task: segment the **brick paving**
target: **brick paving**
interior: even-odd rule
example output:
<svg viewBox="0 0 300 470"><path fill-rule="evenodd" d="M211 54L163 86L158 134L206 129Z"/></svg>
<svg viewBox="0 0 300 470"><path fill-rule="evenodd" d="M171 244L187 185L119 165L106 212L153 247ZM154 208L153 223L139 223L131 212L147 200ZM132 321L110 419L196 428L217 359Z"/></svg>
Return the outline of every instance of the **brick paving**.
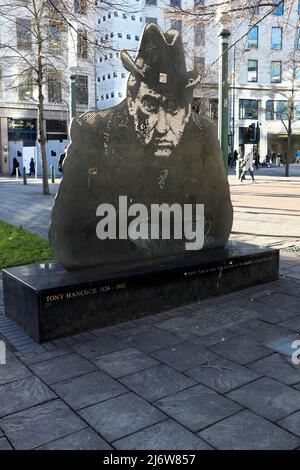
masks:
<svg viewBox="0 0 300 470"><path fill-rule="evenodd" d="M275 244L282 244L280 279L272 283L256 286L220 297L209 299L155 315L39 345L4 317L3 290L0 285L0 338L7 343L7 360L5 365L0 365L0 450L19 449L150 449L182 450L229 449L300 449L300 365L294 365L291 360L291 342L300 339L300 252L298 248L299 232L291 225L291 238L279 237L281 228L271 221L268 234L275 234ZM30 211L37 214L44 199L36 194L40 188L35 185L28 200L18 196L25 206L31 198ZM245 191L241 198L247 196L246 185L240 190L232 180L233 200L239 195L234 191ZM35 224L38 232L45 220L28 220L28 224ZM262 226L253 222L251 230L255 238ZM289 215L287 202L285 223L290 223L297 218ZM289 198L283 200L296 200L297 196L294 184ZM277 180L278 191L285 193L287 186ZM243 214L237 216L236 227L242 222ZM300 203L292 208L296 215L300 210ZM10 221L14 224L19 215L12 214ZM267 244L272 243L272 237L265 237ZM260 183L263 188L272 183Z"/></svg>

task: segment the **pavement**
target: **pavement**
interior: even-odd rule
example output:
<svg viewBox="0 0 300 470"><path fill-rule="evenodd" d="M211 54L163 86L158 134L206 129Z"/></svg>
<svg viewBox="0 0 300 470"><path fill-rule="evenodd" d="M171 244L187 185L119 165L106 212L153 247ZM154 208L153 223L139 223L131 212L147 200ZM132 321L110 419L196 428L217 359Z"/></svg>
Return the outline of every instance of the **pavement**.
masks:
<svg viewBox="0 0 300 470"><path fill-rule="evenodd" d="M232 238L282 248L279 280L124 323L39 345L4 317L3 291L0 285L0 336L7 346L6 364L0 365L0 449L122 449L130 450L281 449L300 449L300 364L292 363L292 343L300 338L300 234L298 216L300 211L299 180L296 174L288 180L266 169L257 171L257 183L237 184L233 175L229 176L235 216ZM0 199L11 202L14 209L10 212L2 202L0 218L35 231L42 235L46 233L52 196L40 196L40 182L34 182L25 187L19 182L0 180Z"/></svg>

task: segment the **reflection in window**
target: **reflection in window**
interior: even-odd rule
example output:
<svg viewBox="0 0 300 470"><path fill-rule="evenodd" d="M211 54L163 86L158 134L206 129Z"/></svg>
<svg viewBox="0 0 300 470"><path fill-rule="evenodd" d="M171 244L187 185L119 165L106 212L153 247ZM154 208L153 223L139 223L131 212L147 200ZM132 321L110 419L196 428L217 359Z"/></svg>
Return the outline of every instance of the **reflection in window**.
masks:
<svg viewBox="0 0 300 470"><path fill-rule="evenodd" d="M248 48L258 48L258 26L254 26L248 34L247 43L248 41Z"/></svg>
<svg viewBox="0 0 300 470"><path fill-rule="evenodd" d="M258 100L254 100L240 99L239 102L239 118L242 119L258 119Z"/></svg>
<svg viewBox="0 0 300 470"><path fill-rule="evenodd" d="M281 61L272 61L271 64L271 83L279 83L281 82L281 78L282 66Z"/></svg>
<svg viewBox="0 0 300 470"><path fill-rule="evenodd" d="M278 50L282 49L282 28L280 27L272 27L271 41L271 45L272 49Z"/></svg>
<svg viewBox="0 0 300 470"><path fill-rule="evenodd" d="M284 13L284 1L282 1L282 3L274 10L273 14L276 15L283 15ZM275 2L273 3L278 3L278 0L272 0Z"/></svg>
<svg viewBox="0 0 300 470"><path fill-rule="evenodd" d="M257 82L258 78L258 61L256 60L249 59L248 62L248 82Z"/></svg>
<svg viewBox="0 0 300 470"><path fill-rule="evenodd" d="M288 107L288 102L283 100L268 100L266 103L266 120L285 120L287 119Z"/></svg>
<svg viewBox="0 0 300 470"><path fill-rule="evenodd" d="M19 48L26 49L30 49L32 45L31 34L31 22L29 19L23 18L18 18L16 22L17 43L17 47Z"/></svg>
<svg viewBox="0 0 300 470"><path fill-rule="evenodd" d="M77 104L82 105L88 105L88 76L78 75L76 79L76 90Z"/></svg>

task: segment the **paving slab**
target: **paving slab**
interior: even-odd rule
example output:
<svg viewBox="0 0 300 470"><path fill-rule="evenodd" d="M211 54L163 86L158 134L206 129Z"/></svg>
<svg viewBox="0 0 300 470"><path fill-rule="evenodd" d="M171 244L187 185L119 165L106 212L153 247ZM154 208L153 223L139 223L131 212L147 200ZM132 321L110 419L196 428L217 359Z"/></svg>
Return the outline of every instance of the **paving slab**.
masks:
<svg viewBox="0 0 300 470"><path fill-rule="evenodd" d="M297 412L279 421L278 422L277 424L281 426L297 436L300 437L300 411Z"/></svg>
<svg viewBox="0 0 300 470"><path fill-rule="evenodd" d="M300 392L271 378L264 377L245 385L227 394L226 396L246 407L258 414L272 421L276 421L291 414L292 413L300 409Z"/></svg>
<svg viewBox="0 0 300 470"><path fill-rule="evenodd" d="M290 330L300 333L300 315L299 315L295 317L293 317L279 324L281 326Z"/></svg>
<svg viewBox="0 0 300 470"><path fill-rule="evenodd" d="M31 376L26 378L14 381L1 386L0 387L0 417L11 414L56 398L56 395L37 377Z"/></svg>
<svg viewBox="0 0 300 470"><path fill-rule="evenodd" d="M24 365L18 359L11 355L10 354L7 358L6 364L0 366L1 367L0 372L0 385L2 385L15 380L27 377L32 375L32 372Z"/></svg>
<svg viewBox="0 0 300 470"><path fill-rule="evenodd" d="M198 431L220 420L237 412L241 409L240 405L227 399L205 386L201 385L197 385L188 389L172 395L158 401L154 403L159 409L189 429L194 432Z"/></svg>
<svg viewBox="0 0 300 470"><path fill-rule="evenodd" d="M206 365L195 367L185 372L195 380L222 394L240 386L253 381L260 377L261 374L250 370L246 367L240 365L223 358L221 358L212 362L210 365Z"/></svg>
<svg viewBox="0 0 300 470"><path fill-rule="evenodd" d="M126 349L108 354L102 356L97 359L93 360L94 364L102 370L106 372L115 378L119 378L145 369L152 366L159 364L159 361L134 348L126 348Z"/></svg>
<svg viewBox="0 0 300 470"><path fill-rule="evenodd" d="M124 438L113 442L114 447L119 450L172 450L176 451L191 450L209 450L213 448L210 446L197 436L172 419L168 419Z"/></svg>
<svg viewBox="0 0 300 470"><path fill-rule="evenodd" d="M44 381L48 384L52 384L63 381L67 379L82 375L89 372L96 370L95 366L77 354L68 354L63 356L58 357L45 361L36 364L30 365L31 370L37 375Z"/></svg>
<svg viewBox="0 0 300 470"><path fill-rule="evenodd" d="M51 402L36 406L27 410L16 413L0 419L0 425L4 431L7 437L15 449L26 450L35 448L54 440L80 430L88 426L81 419L60 400L56 400Z"/></svg>
<svg viewBox="0 0 300 470"><path fill-rule="evenodd" d="M13 449L8 440L4 437L2 438L0 438L0 451L13 450Z"/></svg>
<svg viewBox="0 0 300 470"><path fill-rule="evenodd" d="M91 428L85 428L66 437L61 438L51 442L38 448L37 450L109 450L113 448L103 439Z"/></svg>
<svg viewBox="0 0 300 470"><path fill-rule="evenodd" d="M85 358L92 360L96 360L99 356L124 349L127 347L121 340L117 339L110 335L106 335L101 338L90 341L86 341L76 345L72 346L73 350Z"/></svg>
<svg viewBox="0 0 300 470"><path fill-rule="evenodd" d="M271 354L271 351L258 343L255 339L247 335L241 335L224 341L216 344L207 348L217 354L240 364L243 365L250 363L267 356Z"/></svg>
<svg viewBox="0 0 300 470"><path fill-rule="evenodd" d="M21 359L24 364L29 365L34 364L58 357L63 356L72 352L70 349L65 348L61 349L56 347L54 349L50 350L40 353L36 353L24 355L22 355Z"/></svg>
<svg viewBox="0 0 300 470"><path fill-rule="evenodd" d="M211 445L220 450L288 450L295 449L299 446L300 440L278 426L263 418L247 410L243 410L235 415L225 419L205 430L199 433L199 436L204 439Z"/></svg>
<svg viewBox="0 0 300 470"><path fill-rule="evenodd" d="M262 375L270 377L275 379L285 384L290 385L297 384L300 380L300 367L293 365L290 358L283 356L276 353L256 362L248 366L253 370Z"/></svg>
<svg viewBox="0 0 300 470"><path fill-rule="evenodd" d="M123 334L120 338L129 345L142 351L148 353L153 352L182 342L184 340L175 335L157 328L153 327L147 327L137 332L132 330Z"/></svg>
<svg viewBox="0 0 300 470"><path fill-rule="evenodd" d="M55 392L67 403L74 409L77 410L114 397L122 394L128 392L128 389L112 378L105 373L100 371L90 373L55 384L52 387Z"/></svg>
<svg viewBox="0 0 300 470"><path fill-rule="evenodd" d="M263 304L256 306L256 309L255 309L257 317L269 323L277 324L294 317L298 315L296 309L291 310L280 308L280 302L277 306L273 305Z"/></svg>
<svg viewBox="0 0 300 470"><path fill-rule="evenodd" d="M197 384L194 380L163 364L162 365L158 365L125 377L121 378L120 381L134 392L148 401L152 402L166 396Z"/></svg>
<svg viewBox="0 0 300 470"><path fill-rule="evenodd" d="M152 353L152 356L162 362L180 371L184 371L194 366L201 364L209 363L218 357L217 355L210 352L204 349L200 346L187 341L183 343L177 344L165 349L161 349L160 351Z"/></svg>
<svg viewBox="0 0 300 470"><path fill-rule="evenodd" d="M141 398L132 393L128 393L84 409L78 413L107 441L111 442L126 436L167 418L164 414Z"/></svg>

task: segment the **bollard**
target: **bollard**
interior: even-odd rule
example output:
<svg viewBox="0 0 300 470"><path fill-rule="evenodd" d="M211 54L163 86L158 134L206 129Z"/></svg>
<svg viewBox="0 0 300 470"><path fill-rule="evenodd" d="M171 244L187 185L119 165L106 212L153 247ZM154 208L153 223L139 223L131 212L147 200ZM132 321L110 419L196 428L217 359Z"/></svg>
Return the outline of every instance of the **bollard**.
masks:
<svg viewBox="0 0 300 470"><path fill-rule="evenodd" d="M23 167L23 181L24 185L27 185L27 182L26 169L27 168Z"/></svg>
<svg viewBox="0 0 300 470"><path fill-rule="evenodd" d="M52 183L55 183L55 178L54 165L51 165L50 168L51 175L51 179Z"/></svg>

